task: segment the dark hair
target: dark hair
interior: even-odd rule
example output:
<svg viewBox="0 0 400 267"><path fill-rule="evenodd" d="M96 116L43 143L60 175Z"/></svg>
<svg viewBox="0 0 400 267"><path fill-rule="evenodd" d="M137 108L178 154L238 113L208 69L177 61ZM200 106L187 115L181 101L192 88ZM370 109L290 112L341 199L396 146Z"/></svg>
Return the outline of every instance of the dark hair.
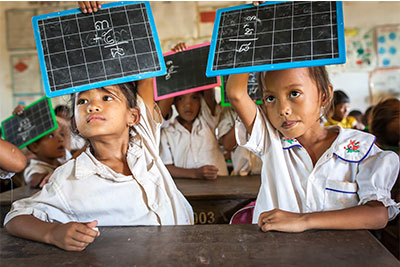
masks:
<svg viewBox="0 0 400 267"><path fill-rule="evenodd" d="M390 98L380 102L372 109L369 121L370 123L370 132L376 136L376 142L382 146L391 146L396 147L398 146L400 137L398 135L388 131L387 126L392 122L396 120L400 120L400 101L395 98Z"/></svg>
<svg viewBox="0 0 400 267"><path fill-rule="evenodd" d="M330 82L328 73L326 70L325 66L320 66L316 67L309 67L307 68L309 73L310 78L314 81L318 89L320 97L321 97L325 96L328 100L329 102L323 107L325 108L323 116L327 116L331 109L332 103L332 97L330 89ZM261 72L257 74L258 84L259 88L263 90L266 88L265 79L267 72Z"/></svg>
<svg viewBox="0 0 400 267"><path fill-rule="evenodd" d="M59 105L54 108L55 115L59 115L59 113L66 113L69 120L71 114L70 109L68 106L64 105Z"/></svg>
<svg viewBox="0 0 400 267"><path fill-rule="evenodd" d="M127 101L127 108L133 108L137 106L137 81L133 81L135 82L129 82L120 84L116 84L125 97ZM71 95L72 106L71 127L71 131L76 134L78 133L75 121L75 116L74 112L75 108L75 101L76 95L79 93L75 93Z"/></svg>
<svg viewBox="0 0 400 267"><path fill-rule="evenodd" d="M348 116L354 116L352 117L361 116L363 115L361 111L357 110L353 110L349 112Z"/></svg>
<svg viewBox="0 0 400 267"><path fill-rule="evenodd" d="M369 119L371 111L372 111L375 106L373 105L372 105L368 107L365 112L362 119L362 123L366 126L368 126L370 122L370 119Z"/></svg>
<svg viewBox="0 0 400 267"><path fill-rule="evenodd" d="M342 103L350 103L350 99L349 98L343 91L339 90L335 90L333 96L334 107Z"/></svg>

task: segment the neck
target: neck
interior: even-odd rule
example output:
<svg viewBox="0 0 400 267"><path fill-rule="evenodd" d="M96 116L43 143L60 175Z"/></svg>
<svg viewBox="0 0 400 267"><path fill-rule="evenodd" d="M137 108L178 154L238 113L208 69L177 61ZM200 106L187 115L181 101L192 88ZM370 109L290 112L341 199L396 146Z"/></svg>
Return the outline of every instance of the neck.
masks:
<svg viewBox="0 0 400 267"><path fill-rule="evenodd" d="M190 132L191 132L193 124L194 121L187 121L183 119L179 116L178 115L178 119L177 117L179 123Z"/></svg>
<svg viewBox="0 0 400 267"><path fill-rule="evenodd" d="M38 157L39 160L47 163L54 166L59 166L60 164L58 160L58 158L51 158L39 156Z"/></svg>
<svg viewBox="0 0 400 267"><path fill-rule="evenodd" d="M129 135L130 134L126 133L125 138L119 137L121 138L115 138L115 136L105 137L104 136L90 139L90 143L93 150L93 154L99 161L104 163L110 161L117 160L122 161L126 161L126 157L129 144Z"/></svg>

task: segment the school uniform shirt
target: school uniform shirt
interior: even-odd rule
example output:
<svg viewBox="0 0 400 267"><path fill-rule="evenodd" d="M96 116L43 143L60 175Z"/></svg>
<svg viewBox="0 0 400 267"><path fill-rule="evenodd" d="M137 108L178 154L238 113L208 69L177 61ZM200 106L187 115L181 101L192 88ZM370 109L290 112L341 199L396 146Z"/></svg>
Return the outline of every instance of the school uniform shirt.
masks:
<svg viewBox="0 0 400 267"><path fill-rule="evenodd" d="M161 131L160 155L165 165L173 165L182 168L198 168L207 165L215 165L219 169L218 174L220 176L227 176L228 172L225 160L217 142L215 135L215 129L218 123L220 106L216 106L216 116L211 115L211 111L202 97L201 100L201 106L198 116L194 121L192 127L192 131L190 132L178 121L177 117L172 118Z"/></svg>
<svg viewBox="0 0 400 267"><path fill-rule="evenodd" d="M97 219L99 226L148 225L158 225L193 224L193 212L191 206L176 187L168 171L158 156L158 145L161 117L160 110L156 108L154 121L143 100L138 96L137 104L141 111L140 121L131 132L129 147L127 153L127 162L132 175L127 176L116 172L100 162L92 155L90 147L78 157L57 168L49 181L40 192L29 198L14 202L11 210L5 218L5 224L17 215L30 214L44 221L65 223L73 221L78 222L89 222Z"/></svg>
<svg viewBox="0 0 400 267"><path fill-rule="evenodd" d="M342 209L364 204L374 200L380 201L388 210L389 219L393 219L399 212L400 204L391 199L390 192L397 178L399 170L399 158L394 152L381 150L374 144L375 136L356 130L344 129L339 126L331 126L338 132L338 136L331 146L320 158L314 167L310 157L307 152L296 139L285 138L271 125L263 111L258 108L251 136L247 134L244 124L240 120L236 121L236 134L238 144L248 148L261 157L263 164L261 177L262 181L254 212L253 223L257 223L260 213L274 209L279 209L291 212L302 213Z"/></svg>
<svg viewBox="0 0 400 267"><path fill-rule="evenodd" d="M324 125L325 126L339 125L340 126L343 128L351 129L355 127L357 124L357 119L351 116L347 116L349 117L343 118L341 122L332 119L331 117L327 119L327 120Z"/></svg>
<svg viewBox="0 0 400 267"><path fill-rule="evenodd" d="M24 173L24 178L26 183L29 184L32 179L33 174L47 174L52 172L58 167L56 166L37 159L31 159L29 165L25 168ZM60 164L64 164L67 161L72 157L70 151L66 150L65 158L59 158L58 161Z"/></svg>
<svg viewBox="0 0 400 267"><path fill-rule="evenodd" d="M261 172L262 163L261 159L252 152L238 145L231 153L231 157L233 168L232 175L236 175L245 176L251 174L253 175L262 173ZM235 126L235 119L237 116L236 112L231 108L226 108L222 111L220 121L218 125L218 140L229 132L231 128Z"/></svg>

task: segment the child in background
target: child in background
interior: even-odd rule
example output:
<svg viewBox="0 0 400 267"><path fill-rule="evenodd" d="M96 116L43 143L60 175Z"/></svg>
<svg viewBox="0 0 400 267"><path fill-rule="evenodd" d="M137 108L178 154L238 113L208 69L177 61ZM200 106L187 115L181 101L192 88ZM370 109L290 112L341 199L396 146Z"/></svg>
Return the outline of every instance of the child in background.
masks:
<svg viewBox="0 0 400 267"><path fill-rule="evenodd" d="M329 110L331 100L332 88L325 67L311 67L261 72L259 78L259 88L263 89L264 107L257 107L247 93L248 74L230 75L227 85L227 93L232 105L240 117L235 126L237 143L261 156L263 163L261 188L256 201L253 219L253 223L258 223L263 231L275 230L289 232L299 232L311 229L375 229L382 228L399 213L399 204L390 199L390 191L397 177L399 169L399 159L395 153L381 150L374 143L374 136L363 132L336 126L324 127L319 123L324 110Z"/></svg>
<svg viewBox="0 0 400 267"><path fill-rule="evenodd" d="M361 129L362 127L362 130L365 130L365 125L363 123L363 113L361 111L357 110L354 110L350 111L348 116L350 117L354 117L357 121L358 124Z"/></svg>
<svg viewBox="0 0 400 267"><path fill-rule="evenodd" d="M374 107L374 105L372 105L368 107L365 112L363 116L362 122L365 126L365 127L364 131L369 132L370 128L370 118L371 112Z"/></svg>
<svg viewBox="0 0 400 267"><path fill-rule="evenodd" d="M48 181L54 170L59 166L71 158L71 155L67 147L66 141L69 135L69 129L67 121L60 117L56 116L56 120L58 125L58 128L27 146L28 150L35 156L30 157L29 165L24 169L24 176L25 182L33 188L42 188ZM23 105L19 105L14 109L13 114L20 115L23 113L24 107Z"/></svg>
<svg viewBox="0 0 400 267"><path fill-rule="evenodd" d="M355 129L357 129L361 128L358 124L356 119L354 117L348 116L349 112L349 106L350 100L348 96L342 91L340 90L336 90L335 92L334 90L333 101L333 115L327 119L325 126L338 125L344 128Z"/></svg>
<svg viewBox="0 0 400 267"><path fill-rule="evenodd" d="M166 127L162 129L160 151L161 158L171 174L175 178L193 178L216 179L217 175L222 176L228 176L228 171L224 157L218 145L215 135L215 129L217 125L219 117L220 107L216 105L214 94L214 89L203 91L203 94L199 92L195 92L175 97L173 101L179 115L171 119L166 123ZM177 53L186 49L186 43L179 43L172 49ZM171 100L159 101L172 103ZM168 108L163 108L169 110L171 106Z"/></svg>
<svg viewBox="0 0 400 267"><path fill-rule="evenodd" d="M234 126L237 115L235 111L230 107L225 107L222 112L220 120L218 126L218 137L219 143L223 146L226 151L230 152L233 168L231 175L238 175L242 176L251 175L259 175L261 172L262 163L261 159L252 152L244 148L237 145L235 137L235 128Z"/></svg>
<svg viewBox="0 0 400 267"><path fill-rule="evenodd" d="M10 234L55 245L66 250L80 251L93 242L98 233L91 228L98 226L133 225L168 225L193 223L193 213L190 205L176 187L169 173L159 157L159 134L162 117L153 100L153 79L140 80L139 82L108 86L74 94L73 100L74 106L73 125L81 135L87 139L90 145L84 153L56 169L49 182L45 185L40 193L30 198L14 202L11 210L5 218L5 225Z"/></svg>

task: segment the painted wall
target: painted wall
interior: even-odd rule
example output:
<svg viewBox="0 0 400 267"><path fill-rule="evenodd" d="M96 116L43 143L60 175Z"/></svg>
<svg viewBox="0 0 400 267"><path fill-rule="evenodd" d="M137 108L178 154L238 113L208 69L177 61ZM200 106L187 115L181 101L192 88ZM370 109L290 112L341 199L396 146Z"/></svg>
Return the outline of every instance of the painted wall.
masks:
<svg viewBox="0 0 400 267"><path fill-rule="evenodd" d="M184 1L180 2L170 1L155 1L151 4L163 51L167 52L178 42L185 41L188 45L192 45L209 41L212 33L213 22L207 22L207 13L223 7L238 5L245 2L231 1ZM31 27L31 22L28 16L24 19L17 17L18 12L23 10L28 11L37 10L38 14L43 14L75 6L75 2L62 2L21 1L17 2L1 2L0 7L0 61L1 65L0 72L0 120L4 119L10 115L17 101L13 96L13 90L12 75L19 74L10 63L11 59L27 54L35 54L35 49L9 51L7 42L10 38L9 26L6 22L7 16L13 17L8 21L12 21L14 32L19 33L12 35L18 37L12 44L17 47L21 44L30 43L33 38ZM344 2L345 27L371 27L386 24L400 24L400 17L397 12L400 8L400 2ZM331 72L332 82L336 88L343 88L349 95L352 100L352 106L359 108L363 111L368 105L365 98L369 94L368 83L368 72L350 73ZM29 86L37 86L37 78L33 78L28 81L18 81ZM68 97L62 97L54 100L54 104L67 102Z"/></svg>

